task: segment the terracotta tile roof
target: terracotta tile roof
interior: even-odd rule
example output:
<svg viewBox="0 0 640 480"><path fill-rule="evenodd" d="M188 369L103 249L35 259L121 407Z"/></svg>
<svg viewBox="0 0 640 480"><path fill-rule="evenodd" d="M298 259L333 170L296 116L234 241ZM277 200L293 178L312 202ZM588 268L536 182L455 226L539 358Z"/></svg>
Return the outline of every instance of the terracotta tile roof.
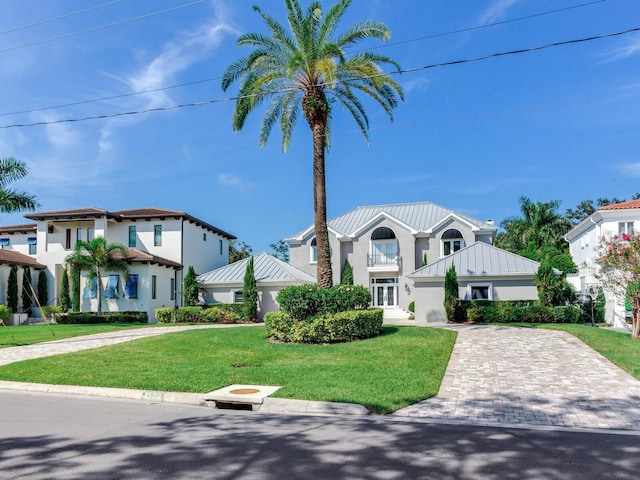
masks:
<svg viewBox="0 0 640 480"><path fill-rule="evenodd" d="M128 263L136 262L139 263L157 264L157 265L169 267L177 269L182 269L183 267L181 264L158 256L153 255L135 248L128 248L128 255L127 259Z"/></svg>
<svg viewBox="0 0 640 480"><path fill-rule="evenodd" d="M0 235L5 233L9 234L22 233L36 233L37 229L37 224L33 223L28 224L14 225L9 226L0 227Z"/></svg>
<svg viewBox="0 0 640 480"><path fill-rule="evenodd" d="M0 249L0 265L7 265L28 266L37 269L44 269L47 267L44 265L39 263L32 257L15 251Z"/></svg>
<svg viewBox="0 0 640 480"><path fill-rule="evenodd" d="M92 207L88 208L65 210L46 212L37 212L24 215L27 218L39 221L47 219L58 220L70 219L87 218L113 217L111 213L103 209Z"/></svg>
<svg viewBox="0 0 640 480"><path fill-rule="evenodd" d="M614 210L631 209L640 208L640 199L636 200L633 200L625 202L613 204L605 206L599 208L599 210Z"/></svg>

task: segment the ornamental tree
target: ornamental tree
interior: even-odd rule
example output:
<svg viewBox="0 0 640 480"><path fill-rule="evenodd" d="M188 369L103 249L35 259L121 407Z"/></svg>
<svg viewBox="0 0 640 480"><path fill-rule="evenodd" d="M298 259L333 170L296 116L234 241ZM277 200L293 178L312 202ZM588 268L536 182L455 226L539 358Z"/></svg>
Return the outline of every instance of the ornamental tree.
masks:
<svg viewBox="0 0 640 480"><path fill-rule="evenodd" d="M444 291L444 303L447 319L450 323L456 321L456 309L458 301L459 292L459 288L455 266L452 262L450 267L446 272L445 276Z"/></svg>
<svg viewBox="0 0 640 480"><path fill-rule="evenodd" d="M254 274L254 257L250 256L247 264L244 277L243 296L243 310L245 318L251 321L256 321L258 314L258 289Z"/></svg>
<svg viewBox="0 0 640 480"><path fill-rule="evenodd" d="M600 241L598 262L601 267L596 276L604 288L612 292L616 297L621 305L624 305L627 295L632 311L632 338L640 341L640 288L637 287L640 283L640 234L635 233L630 235L625 234L624 239L614 236L608 239L604 237Z"/></svg>

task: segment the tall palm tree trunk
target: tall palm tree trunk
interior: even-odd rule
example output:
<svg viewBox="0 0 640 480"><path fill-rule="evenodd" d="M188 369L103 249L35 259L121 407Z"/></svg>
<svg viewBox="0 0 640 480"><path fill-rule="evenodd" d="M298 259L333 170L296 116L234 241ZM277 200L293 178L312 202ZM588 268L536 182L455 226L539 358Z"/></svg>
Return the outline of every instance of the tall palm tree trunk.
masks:
<svg viewBox="0 0 640 480"><path fill-rule="evenodd" d="M321 87L314 87L303 97L303 109L312 132L313 146L313 173L314 195L314 226L316 238L317 258L317 282L320 287L329 288L333 286L331 259L326 210L326 180L325 167L326 133L328 118L328 103Z"/></svg>
<svg viewBox="0 0 640 480"><path fill-rule="evenodd" d="M96 269L96 273L97 295L97 316L100 317L102 316L102 302L101 281L101 273L99 269Z"/></svg>

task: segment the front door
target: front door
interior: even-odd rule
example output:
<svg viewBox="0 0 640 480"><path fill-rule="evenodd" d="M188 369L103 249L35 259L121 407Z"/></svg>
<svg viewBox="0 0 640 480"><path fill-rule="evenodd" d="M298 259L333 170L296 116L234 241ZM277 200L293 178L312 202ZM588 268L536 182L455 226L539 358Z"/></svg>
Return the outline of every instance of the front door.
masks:
<svg viewBox="0 0 640 480"><path fill-rule="evenodd" d="M397 279L393 278L391 279L382 278L378 279L373 279L373 299L374 307L385 308L394 308L397 304Z"/></svg>

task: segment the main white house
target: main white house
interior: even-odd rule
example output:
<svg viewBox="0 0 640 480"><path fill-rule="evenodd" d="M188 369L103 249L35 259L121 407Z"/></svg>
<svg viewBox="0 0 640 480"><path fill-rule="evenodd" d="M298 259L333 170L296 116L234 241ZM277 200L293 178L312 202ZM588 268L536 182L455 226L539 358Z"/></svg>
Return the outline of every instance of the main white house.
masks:
<svg viewBox="0 0 640 480"><path fill-rule="evenodd" d="M0 248L5 252L0 257L2 268L2 289L0 300L6 302L6 289L7 267L11 265L28 265L32 268L46 270L49 279L48 283L50 304L59 298L65 259L72 251L77 241L102 236L110 243L117 242L129 247L130 276L127 283L115 273L105 272L101 282L104 287L103 311L146 311L150 321L154 321L154 309L161 307L182 306L181 290L185 267L193 265L197 272L205 272L228 264L229 241L236 237L185 212L155 208L112 211L95 208L33 213L24 216L36 223L0 228ZM96 311L97 303L95 288L91 288L83 278L81 282L81 311Z"/></svg>

